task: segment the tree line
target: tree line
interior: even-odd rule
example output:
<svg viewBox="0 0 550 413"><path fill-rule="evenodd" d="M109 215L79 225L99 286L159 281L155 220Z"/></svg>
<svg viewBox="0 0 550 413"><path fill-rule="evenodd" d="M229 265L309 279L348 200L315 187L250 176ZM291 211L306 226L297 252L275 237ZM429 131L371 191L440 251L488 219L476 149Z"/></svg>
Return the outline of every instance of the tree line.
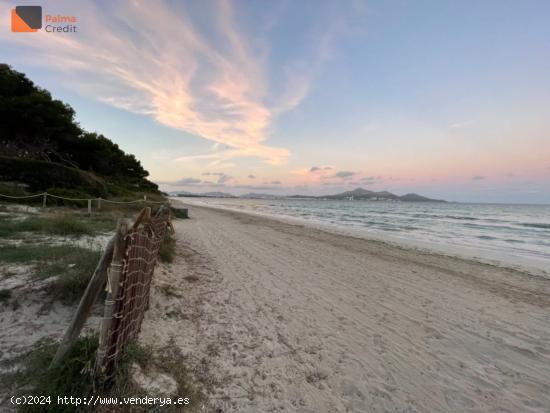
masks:
<svg viewBox="0 0 550 413"><path fill-rule="evenodd" d="M119 146L103 135L84 131L76 121L74 109L68 104L53 98L48 91L35 85L25 74L16 71L6 64L0 64L0 155L12 165L16 162L23 162L22 167L10 172L11 168L0 168L0 180L28 181L29 171L23 171L23 165L37 165L36 161L48 163L51 170L71 168L78 169L102 178L106 183L108 189L116 187L137 190L157 191L157 186L146 179L149 175L134 155L125 153ZM59 172L56 176L57 182L49 182L49 186L74 187L74 182L69 183L59 182ZM33 186L48 186L47 177L35 177ZM37 185L36 181L43 182Z"/></svg>

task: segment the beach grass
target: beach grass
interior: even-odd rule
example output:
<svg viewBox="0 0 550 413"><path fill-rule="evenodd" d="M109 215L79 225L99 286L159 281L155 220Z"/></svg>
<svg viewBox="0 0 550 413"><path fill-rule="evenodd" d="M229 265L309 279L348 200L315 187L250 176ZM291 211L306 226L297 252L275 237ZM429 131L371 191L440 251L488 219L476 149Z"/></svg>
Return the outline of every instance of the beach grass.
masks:
<svg viewBox="0 0 550 413"><path fill-rule="evenodd" d="M43 412L57 412L64 413L82 411L82 406L57 404L57 395L64 396L86 397L92 395L94 388L94 382L91 372L93 367L98 344L97 334L79 338L58 366L48 368L57 350L58 343L47 339L39 341L30 352L21 358L22 368L12 373L6 374L1 379L0 384L7 386L12 386L16 388L15 393L28 394L30 388L33 394L51 398L51 404L27 404L19 405L17 411L26 413Z"/></svg>
<svg viewBox="0 0 550 413"><path fill-rule="evenodd" d="M17 412L28 413L40 412L49 413L58 412L63 413L87 411L83 406L57 404L57 396L90 397L95 394L104 397L141 397L157 395L139 385L134 378L134 372L137 366L143 374L158 373L168 375L174 379L177 387L176 395L190 398L190 404L185 406L185 411L198 411L205 396L201 388L195 384L190 373L186 368L184 357L173 347L168 347L157 353L151 347L138 344L134 342L128 344L117 367L116 378L113 387L103 387L100 381L94 381L93 371L98 344L98 334L80 337L59 364L50 368L50 364L58 348L58 343L50 339L44 339L37 343L31 351L14 361L22 364L21 368L0 377L0 385L12 388L15 395L34 394L51 398L52 404L18 406ZM179 412L182 406L165 406L158 410L159 406L151 410L151 406L143 405L123 406L105 405L92 410L99 412L148 412L152 411Z"/></svg>
<svg viewBox="0 0 550 413"><path fill-rule="evenodd" d="M18 246L7 245L0 249L0 262L15 264L23 263L28 264L33 264L36 268L32 275L33 279L44 279L53 278L48 288L52 295L66 304L71 304L78 300L84 291L101 255L101 250L69 245L28 245L23 244Z"/></svg>
<svg viewBox="0 0 550 413"><path fill-rule="evenodd" d="M151 373L161 373L173 378L176 384L176 394L189 398L190 404L183 407L166 405L160 410L151 410L150 406L145 406L119 407L113 411L122 412L148 412L152 411L175 412L185 411L190 412L196 412L201 411L201 405L205 399L204 391L196 382L192 373L186 366L186 359L172 343L156 352L152 347L139 344L134 342L129 344L126 348L123 356L117 367L117 374L114 386L110 393L122 397L141 397L154 395L151 389L144 389L133 378L136 365L146 377ZM98 412L110 412L114 410L105 407Z"/></svg>
<svg viewBox="0 0 550 413"><path fill-rule="evenodd" d="M113 231L116 224L116 217L109 213L86 216L68 212L70 213L49 213L38 216L30 216L22 220L15 220L5 216L0 221L0 236L8 237L12 237L24 232L34 232L48 235L69 236L81 236L86 235L91 236L107 232Z"/></svg>

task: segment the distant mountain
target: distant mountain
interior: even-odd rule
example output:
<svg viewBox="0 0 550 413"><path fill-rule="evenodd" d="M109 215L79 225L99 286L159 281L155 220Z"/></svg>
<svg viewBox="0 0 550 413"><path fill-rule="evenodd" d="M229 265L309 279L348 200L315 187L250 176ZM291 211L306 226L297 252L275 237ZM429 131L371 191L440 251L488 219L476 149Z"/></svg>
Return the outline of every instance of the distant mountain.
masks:
<svg viewBox="0 0 550 413"><path fill-rule="evenodd" d="M395 201L418 202L447 202L442 200L431 199L414 193L411 193L401 196L396 195L387 191L372 191L361 188L354 189L356 190L343 192L338 194L325 196L320 198L333 199L348 199L352 198L355 200L391 200Z"/></svg>
<svg viewBox="0 0 550 413"><path fill-rule="evenodd" d="M208 197L231 198L236 198L236 196L232 194L221 192L205 192L197 195Z"/></svg>
<svg viewBox="0 0 550 413"><path fill-rule="evenodd" d="M446 202L445 200L433 199L428 198L414 193L409 193L407 194L399 197L401 201L414 202Z"/></svg>
<svg viewBox="0 0 550 413"><path fill-rule="evenodd" d="M256 193L246 193L248 194L243 194L239 196L240 198L251 199L278 199L282 197L280 196L268 194Z"/></svg>
<svg viewBox="0 0 550 413"><path fill-rule="evenodd" d="M411 202L447 202L443 200L432 199L413 193L409 193L403 196L399 196L387 191L372 191L361 188L332 195L321 196L299 195L282 196L260 193L249 193L238 196L229 193L219 192L194 193L183 191L172 192L171 195L181 197L205 197L228 198L259 199L282 199L286 198L295 199L326 199L341 200L353 198L355 200L385 200Z"/></svg>
<svg viewBox="0 0 550 413"><path fill-rule="evenodd" d="M303 195L298 194L294 195L287 196L284 198L297 199L312 199L325 198L321 196Z"/></svg>

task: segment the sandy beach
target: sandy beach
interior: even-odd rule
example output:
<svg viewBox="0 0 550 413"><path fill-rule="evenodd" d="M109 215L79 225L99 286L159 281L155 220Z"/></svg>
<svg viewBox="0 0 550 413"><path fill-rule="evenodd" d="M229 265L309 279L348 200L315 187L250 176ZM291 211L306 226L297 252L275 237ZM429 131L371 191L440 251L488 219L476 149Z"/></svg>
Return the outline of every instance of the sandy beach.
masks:
<svg viewBox="0 0 550 413"><path fill-rule="evenodd" d="M550 412L550 280L512 270L441 255L430 254L336 234L241 213L191 206L189 219L175 222L178 243L176 263L160 268L155 277L151 306L142 329L141 340L155 347L176 346L185 357L189 369L198 377L209 395L208 411L264 412Z"/></svg>

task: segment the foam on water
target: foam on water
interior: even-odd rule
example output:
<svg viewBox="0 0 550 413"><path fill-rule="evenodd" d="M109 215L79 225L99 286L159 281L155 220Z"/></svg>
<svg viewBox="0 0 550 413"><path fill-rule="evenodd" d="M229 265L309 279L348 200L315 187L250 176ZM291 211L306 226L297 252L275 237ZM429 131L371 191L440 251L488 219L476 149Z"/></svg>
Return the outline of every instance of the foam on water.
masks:
<svg viewBox="0 0 550 413"><path fill-rule="evenodd" d="M550 205L461 204L455 203L424 203L369 201L307 200L292 199L262 200L219 198L176 198L181 201L247 212L300 222L361 237L403 242L409 245L432 249L451 254L478 258L483 261L500 262L529 269L535 268L550 272Z"/></svg>

